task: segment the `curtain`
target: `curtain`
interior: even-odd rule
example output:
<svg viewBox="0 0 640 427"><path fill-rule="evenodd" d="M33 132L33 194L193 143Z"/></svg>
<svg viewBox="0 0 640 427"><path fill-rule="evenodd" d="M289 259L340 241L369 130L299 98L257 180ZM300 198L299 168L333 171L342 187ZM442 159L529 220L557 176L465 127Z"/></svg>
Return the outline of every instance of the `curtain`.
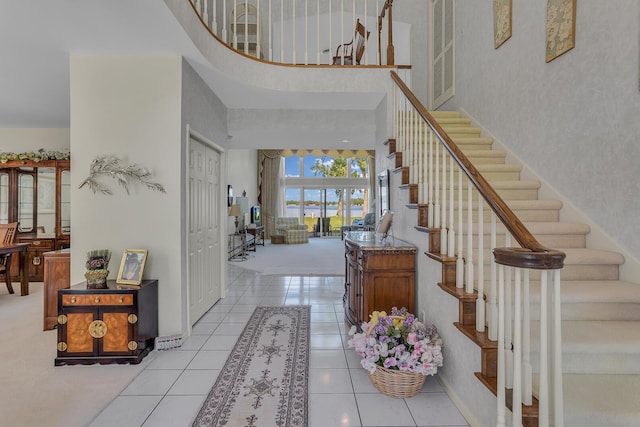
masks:
<svg viewBox="0 0 640 427"><path fill-rule="evenodd" d="M269 238L274 233L275 227L275 219L278 214L278 198L280 183L280 175L281 153L279 150L258 150L258 202L261 206L262 224L265 228L265 238Z"/></svg>

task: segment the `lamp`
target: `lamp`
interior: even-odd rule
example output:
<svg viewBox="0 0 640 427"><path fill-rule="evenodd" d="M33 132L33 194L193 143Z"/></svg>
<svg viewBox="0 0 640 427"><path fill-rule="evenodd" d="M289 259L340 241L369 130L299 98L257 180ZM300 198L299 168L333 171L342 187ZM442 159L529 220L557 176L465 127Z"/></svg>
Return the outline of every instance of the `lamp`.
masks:
<svg viewBox="0 0 640 427"><path fill-rule="evenodd" d="M233 204L230 209L228 215L230 216L234 216L235 218L235 233L238 233L238 228L239 220L238 218L241 214L240 206L237 204Z"/></svg>

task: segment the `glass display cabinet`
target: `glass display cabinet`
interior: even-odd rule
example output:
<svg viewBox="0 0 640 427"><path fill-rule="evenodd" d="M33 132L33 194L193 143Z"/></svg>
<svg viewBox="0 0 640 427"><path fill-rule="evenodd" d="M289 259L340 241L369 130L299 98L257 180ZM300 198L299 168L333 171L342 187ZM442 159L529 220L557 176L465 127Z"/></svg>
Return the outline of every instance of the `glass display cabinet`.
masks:
<svg viewBox="0 0 640 427"><path fill-rule="evenodd" d="M5 163L0 163L0 223L18 222L18 232L16 236L16 242L30 243L27 254L27 272L29 281L43 281L44 265L42 254L48 251L63 249L70 246L71 223L70 212L70 160L45 160L37 162L26 160L11 160ZM13 280L18 281L17 257L13 257L11 269Z"/></svg>

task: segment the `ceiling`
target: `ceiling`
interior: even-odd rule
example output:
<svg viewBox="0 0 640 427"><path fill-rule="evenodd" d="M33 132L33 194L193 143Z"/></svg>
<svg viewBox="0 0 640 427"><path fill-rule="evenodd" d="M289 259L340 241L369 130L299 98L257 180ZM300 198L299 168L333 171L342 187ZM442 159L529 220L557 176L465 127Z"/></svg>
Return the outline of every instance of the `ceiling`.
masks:
<svg viewBox="0 0 640 427"><path fill-rule="evenodd" d="M74 53L90 54L145 55L175 54L183 56L189 61L221 100L230 108L257 108L290 109L302 105L320 109L340 105L344 108L360 109L365 104L371 106L374 99L379 103L380 96L363 96L364 102L354 102L354 96L346 97L337 105L335 95L319 94L312 99L294 92L288 93L246 86L225 76L211 68L162 0L52 0L46 1L0 0L0 41L0 56L2 63L0 70L0 128L68 128L70 122L69 54Z"/></svg>

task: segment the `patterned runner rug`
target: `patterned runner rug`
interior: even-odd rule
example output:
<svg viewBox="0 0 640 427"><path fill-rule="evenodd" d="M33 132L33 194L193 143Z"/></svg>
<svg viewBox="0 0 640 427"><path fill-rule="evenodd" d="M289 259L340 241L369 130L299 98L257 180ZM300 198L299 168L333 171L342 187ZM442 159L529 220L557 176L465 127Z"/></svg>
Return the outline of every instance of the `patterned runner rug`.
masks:
<svg viewBox="0 0 640 427"><path fill-rule="evenodd" d="M283 427L306 426L308 414L307 399L308 385L309 341L310 306L285 306L271 307L261 306L256 308L234 347L194 422L193 427L216 426L238 426L253 427L274 426Z"/></svg>

